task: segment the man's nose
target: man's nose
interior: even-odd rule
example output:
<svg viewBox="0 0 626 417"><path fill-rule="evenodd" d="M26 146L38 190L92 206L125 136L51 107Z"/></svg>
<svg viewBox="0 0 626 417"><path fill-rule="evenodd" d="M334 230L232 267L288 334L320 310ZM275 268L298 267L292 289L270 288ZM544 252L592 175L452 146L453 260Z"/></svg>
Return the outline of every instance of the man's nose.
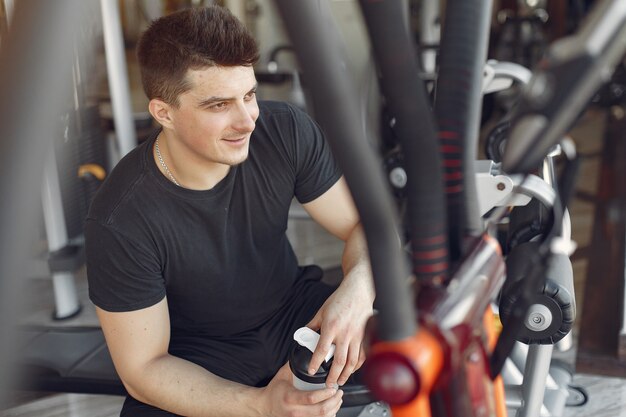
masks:
<svg viewBox="0 0 626 417"><path fill-rule="evenodd" d="M234 121L233 126L237 131L247 133L254 131L255 125L256 117L258 113L258 108L255 103L253 106L251 103L244 103L239 105L236 117Z"/></svg>

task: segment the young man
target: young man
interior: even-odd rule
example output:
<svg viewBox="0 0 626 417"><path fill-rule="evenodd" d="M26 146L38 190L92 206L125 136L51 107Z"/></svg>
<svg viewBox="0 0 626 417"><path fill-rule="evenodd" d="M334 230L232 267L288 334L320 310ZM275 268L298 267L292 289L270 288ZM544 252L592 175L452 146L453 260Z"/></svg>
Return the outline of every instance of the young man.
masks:
<svg viewBox="0 0 626 417"><path fill-rule="evenodd" d="M129 393L121 415L136 416L333 416L340 406L342 391L337 389L364 362L362 343L365 324L372 311L374 293L364 239L350 194L318 127L302 112L287 104L255 101L256 82L252 66L258 58L258 48L246 29L226 9L215 7L181 11L155 21L143 35L137 49L150 112L163 129L123 158L106 181L93 202L85 227L90 298L94 302L115 366ZM295 195L314 220L346 242L342 262L345 277L337 289L320 283L321 271L318 267L299 267L285 234L290 203ZM332 343L337 346L326 389L304 393L294 389L286 361L294 330L305 325L319 331L322 337L310 365L313 371L318 368Z"/></svg>

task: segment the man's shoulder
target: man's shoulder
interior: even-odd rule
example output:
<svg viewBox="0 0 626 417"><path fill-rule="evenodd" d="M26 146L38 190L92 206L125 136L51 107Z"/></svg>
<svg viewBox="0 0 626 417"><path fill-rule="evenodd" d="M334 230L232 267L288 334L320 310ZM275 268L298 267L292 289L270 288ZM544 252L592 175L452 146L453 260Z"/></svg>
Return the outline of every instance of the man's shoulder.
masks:
<svg viewBox="0 0 626 417"><path fill-rule="evenodd" d="M310 116L302 109L290 103L281 101L259 101L260 116L257 121L257 130L256 134L266 134L270 136L278 135L282 140L286 132L292 132L292 135L286 136L297 136L296 132L303 129L308 129L315 124Z"/></svg>
<svg viewBox="0 0 626 417"><path fill-rule="evenodd" d="M112 215L118 211L123 202L131 198L137 194L137 188L143 181L147 173L143 156L145 149L146 143L143 143L123 157L111 171L100 187L93 199L89 209L88 218L93 220L97 220L103 223L108 223Z"/></svg>

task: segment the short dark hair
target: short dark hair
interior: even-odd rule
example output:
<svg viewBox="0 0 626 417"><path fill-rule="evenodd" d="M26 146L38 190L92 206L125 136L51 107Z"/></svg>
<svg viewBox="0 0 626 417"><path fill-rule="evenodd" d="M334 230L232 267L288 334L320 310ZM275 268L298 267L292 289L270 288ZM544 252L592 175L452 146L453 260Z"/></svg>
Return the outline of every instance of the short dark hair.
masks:
<svg viewBox="0 0 626 417"><path fill-rule="evenodd" d="M174 106L179 106L178 96L192 87L186 77L187 71L217 66L252 66L259 60L259 52L257 43L245 26L226 8L217 6L199 8L188 8L160 18L154 21L142 35L137 46L137 55L139 63L143 88L149 99L158 98Z"/></svg>

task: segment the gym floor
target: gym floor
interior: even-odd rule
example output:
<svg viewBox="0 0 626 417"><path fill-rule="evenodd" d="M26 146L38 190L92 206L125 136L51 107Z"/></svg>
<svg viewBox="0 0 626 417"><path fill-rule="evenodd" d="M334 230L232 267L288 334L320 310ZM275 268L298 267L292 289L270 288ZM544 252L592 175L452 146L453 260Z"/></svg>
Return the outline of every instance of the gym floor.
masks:
<svg viewBox="0 0 626 417"><path fill-rule="evenodd" d="M77 417L117 417L123 401L122 397L99 395L15 392L11 399L10 408L0 412L0 417L54 417L58 416ZM25 308L22 324L50 326L98 326L94 309L88 299L86 279L84 269L78 272L76 278L79 297L84 308L79 316L62 322L54 322L50 316L54 307L51 282L47 275L45 262L34 260L29 271L28 291L31 296ZM600 417L626 417L626 379L601 377L596 375L576 374L573 383L585 388L589 395L589 401L585 406L567 408L563 417L595 416ZM317 263L325 269L339 265L341 245L338 240L330 236L305 217L297 215L291 221L288 233L301 263ZM585 155L577 184L577 191L594 193L597 187L599 162L599 151L602 143L601 136L603 129L603 113L593 109L585 115L572 133L580 153ZM594 210L593 204L576 198L571 205L573 236L579 247L584 247L589 243ZM578 315L584 314L582 307L584 281L587 274L587 260L582 257L576 257L573 263L576 283ZM575 357L575 344L573 349L563 354L559 354L560 358L573 364ZM578 334L575 328L574 341Z"/></svg>

